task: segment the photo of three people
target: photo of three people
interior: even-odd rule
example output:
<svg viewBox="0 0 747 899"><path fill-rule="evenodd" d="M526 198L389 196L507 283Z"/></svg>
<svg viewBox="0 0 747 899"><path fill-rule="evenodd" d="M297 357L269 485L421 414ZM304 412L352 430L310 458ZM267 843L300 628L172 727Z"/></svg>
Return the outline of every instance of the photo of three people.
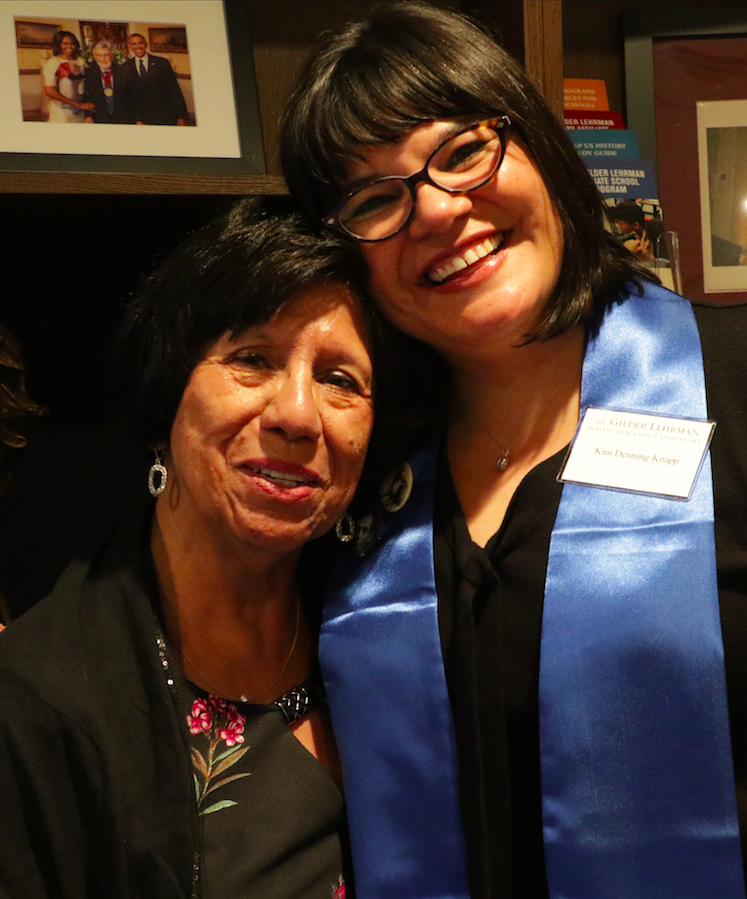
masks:
<svg viewBox="0 0 747 899"><path fill-rule="evenodd" d="M157 38L159 48L169 51L166 56L152 53L148 38L140 31L128 32L126 24L79 22L76 35L71 22L66 29L42 22L20 21L16 19L16 30L24 121L76 124L196 125L192 96L185 27L176 25L141 28ZM43 89L36 102L33 82L27 77L34 74L27 59L22 62L20 54L35 51L48 57L37 60ZM177 54L179 73L171 62Z"/></svg>

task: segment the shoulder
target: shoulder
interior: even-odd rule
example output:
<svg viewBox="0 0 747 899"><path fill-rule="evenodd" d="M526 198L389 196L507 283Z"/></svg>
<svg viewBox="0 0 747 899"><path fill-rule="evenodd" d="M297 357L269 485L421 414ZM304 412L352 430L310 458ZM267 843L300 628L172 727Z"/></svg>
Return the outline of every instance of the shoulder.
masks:
<svg viewBox="0 0 747 899"><path fill-rule="evenodd" d="M725 340L727 347L738 347L740 351L739 355L744 356L745 341L747 337L747 302L734 305L720 305L701 302L691 302L703 343L711 345L715 341Z"/></svg>
<svg viewBox="0 0 747 899"><path fill-rule="evenodd" d="M693 308L700 333L709 402L709 408L717 403L714 412L722 417L726 415L744 417L747 410L747 397L744 386L747 380L747 303L726 306L703 303L693 303Z"/></svg>
<svg viewBox="0 0 747 899"><path fill-rule="evenodd" d="M692 309L699 331L706 369L726 373L733 379L741 371L747 372L747 354L744 349L747 344L747 302L730 305L723 305L689 300L663 287L652 284L646 284L643 291L643 299L664 304L686 304ZM616 299L623 302L638 295L635 289L621 294ZM666 322L666 313L658 317L660 322Z"/></svg>
<svg viewBox="0 0 747 899"><path fill-rule="evenodd" d="M75 561L63 574L53 593L7 627L0 636L0 696L7 698L22 694L21 686L39 702L46 702L61 709L75 704L81 700L92 671L86 646L85 627L81 627L85 616L83 596L88 574L88 565Z"/></svg>
<svg viewBox="0 0 747 899"><path fill-rule="evenodd" d="M149 54L149 67L153 67L155 69L159 68L165 71L167 70L173 71L171 64L165 57L156 56Z"/></svg>
<svg viewBox="0 0 747 899"><path fill-rule="evenodd" d="M46 80L50 81L54 79L57 69L60 64L58 60L54 57L52 57L44 62L42 66L42 72L45 79Z"/></svg>
<svg viewBox="0 0 747 899"><path fill-rule="evenodd" d="M123 63L113 65L113 72L115 81L119 80L120 85L125 82L129 82L136 74L133 65L131 65L132 60L128 60Z"/></svg>
<svg viewBox="0 0 747 899"><path fill-rule="evenodd" d="M111 673L119 667L119 676L132 675L137 670L143 642L153 642L154 622L149 598L144 585L139 537L143 529L142 521L132 521L105 542L90 560L75 560L62 575L51 595L11 624L0 636L0 685L17 685L20 679L39 697L57 708L79 710L94 702L99 691L107 691L117 680Z"/></svg>

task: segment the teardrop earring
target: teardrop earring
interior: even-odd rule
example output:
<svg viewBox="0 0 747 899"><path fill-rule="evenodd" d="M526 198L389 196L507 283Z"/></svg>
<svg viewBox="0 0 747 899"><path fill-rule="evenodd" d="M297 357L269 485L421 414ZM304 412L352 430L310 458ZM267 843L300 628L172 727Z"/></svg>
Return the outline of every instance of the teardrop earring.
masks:
<svg viewBox="0 0 747 899"><path fill-rule="evenodd" d="M161 460L161 452L155 449L155 460L149 470L148 479L148 489L152 496L156 497L160 495L165 488L168 476L168 472Z"/></svg>

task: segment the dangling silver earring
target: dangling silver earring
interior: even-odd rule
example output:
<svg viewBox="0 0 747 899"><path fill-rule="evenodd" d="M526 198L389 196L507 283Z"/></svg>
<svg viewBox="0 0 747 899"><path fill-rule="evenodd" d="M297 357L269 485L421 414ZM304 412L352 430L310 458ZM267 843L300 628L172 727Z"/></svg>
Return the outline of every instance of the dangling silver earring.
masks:
<svg viewBox="0 0 747 899"><path fill-rule="evenodd" d="M149 470L148 479L148 488L150 493L155 497L159 496L165 488L167 480L168 474L166 467L161 463L161 452L155 449L155 461Z"/></svg>
<svg viewBox="0 0 747 899"><path fill-rule="evenodd" d="M355 522L351 515L346 511L338 518L335 528L335 533L339 542L344 543L349 543L355 537L356 526Z"/></svg>

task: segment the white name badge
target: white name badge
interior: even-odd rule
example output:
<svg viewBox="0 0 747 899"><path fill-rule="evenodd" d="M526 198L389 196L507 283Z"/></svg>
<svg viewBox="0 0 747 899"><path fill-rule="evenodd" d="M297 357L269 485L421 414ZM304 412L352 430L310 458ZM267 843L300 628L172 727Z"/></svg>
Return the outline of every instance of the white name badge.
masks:
<svg viewBox="0 0 747 899"><path fill-rule="evenodd" d="M715 422L588 407L584 413L564 464L558 476L559 481L661 496L682 500L689 499L716 426Z"/></svg>

